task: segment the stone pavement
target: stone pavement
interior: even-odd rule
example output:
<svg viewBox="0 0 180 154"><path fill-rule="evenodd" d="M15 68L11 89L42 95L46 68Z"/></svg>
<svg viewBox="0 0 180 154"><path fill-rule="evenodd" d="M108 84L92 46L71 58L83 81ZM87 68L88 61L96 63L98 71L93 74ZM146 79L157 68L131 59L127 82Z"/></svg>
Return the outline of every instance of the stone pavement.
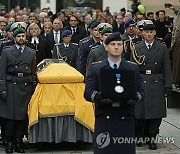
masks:
<svg viewBox="0 0 180 154"><path fill-rule="evenodd" d="M170 108L168 111L167 118L164 118L161 125L160 132L160 137L164 139L165 138L174 139L173 145L172 143L157 143L158 149L153 151L148 149L148 145L144 145L141 147L137 147L137 154L180 154L180 109L175 108L177 109ZM43 154L93 154L92 149L92 144L88 144L79 142L75 144L71 143L51 144L49 144L47 143L37 147L38 146L34 144L28 145L28 149L26 149L26 153ZM3 147L0 147L0 154L3 153L5 153ZM120 154L122 153L118 153L116 154Z"/></svg>

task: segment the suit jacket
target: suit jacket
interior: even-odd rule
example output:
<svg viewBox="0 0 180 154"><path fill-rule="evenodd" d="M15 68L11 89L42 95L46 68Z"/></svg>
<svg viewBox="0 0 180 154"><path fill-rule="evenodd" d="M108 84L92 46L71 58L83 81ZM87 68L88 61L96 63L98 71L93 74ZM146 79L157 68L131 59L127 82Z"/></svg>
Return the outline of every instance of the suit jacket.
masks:
<svg viewBox="0 0 180 154"><path fill-rule="evenodd" d="M57 50L57 46L54 47L53 52L52 58L54 59L58 59L62 57L63 57L62 59L68 63L70 65L75 68L76 68L77 64L78 47L78 45L73 43L70 43L68 48L66 49L63 43L60 43L60 45L58 45L58 49L60 53L61 57L58 54Z"/></svg>
<svg viewBox="0 0 180 154"><path fill-rule="evenodd" d="M94 135L96 140L95 140L93 148L94 148L94 153L96 154L113 153L117 153L117 151L121 151L121 153L124 153L135 154L135 144L127 144L129 145L109 143L108 147L103 148L99 148L99 146L102 146L96 141L99 139L99 135L106 135L106 137L116 136L129 137L133 137L135 136L134 129L135 131L134 116L133 118L134 112L134 106L129 105L126 103L121 104L121 102L120 107L114 107L113 108L111 104L96 104L95 107L95 128ZM103 68L107 68L112 69L109 64L108 60L106 59L100 63L92 65L90 72L86 79L86 83L84 96L87 101L92 101L91 97L94 91L100 91L99 83L100 77L100 69ZM136 75L136 79L137 87L138 91L143 95L143 92L141 79L137 65L129 63L122 59L119 69L123 69L134 70ZM112 81L107 81L110 82Z"/></svg>
<svg viewBox="0 0 180 154"><path fill-rule="evenodd" d="M44 59L46 59L51 58L50 51L48 47L47 40L41 36L39 38L39 42L40 43L36 44L31 43L32 39L32 37L27 37L27 41L26 45L32 49L34 49L36 52L36 62L37 64L43 60Z"/></svg>
<svg viewBox="0 0 180 154"><path fill-rule="evenodd" d="M50 58L52 58L52 52L54 47L54 44L56 44L54 39L54 34L53 34L53 31L52 31L46 35L47 43L48 44L48 48L49 48L48 50L51 51L49 54L50 54ZM59 41L60 44L62 42L62 39L61 39L61 34L60 34L60 41ZM60 33L62 33L60 32Z"/></svg>
<svg viewBox="0 0 180 154"><path fill-rule="evenodd" d="M16 47L15 45L14 45L9 48L5 49L1 56L0 65L0 91L2 91L6 90L7 92L7 100L5 101L0 100L0 116L8 119L19 120L25 120L27 117L27 112L28 104L31 98L34 89L33 84L36 83L36 71L35 52L30 48L25 46L25 48L22 54L20 52ZM17 73L22 73L27 75L22 77L17 77Z"/></svg>
<svg viewBox="0 0 180 154"><path fill-rule="evenodd" d="M71 41L72 43L76 43L79 44L79 41L87 36L85 28L81 26L77 26L76 32L72 35ZM66 30L70 30L71 32L71 27L67 26L69 27L65 27L63 30L63 31Z"/></svg>
<svg viewBox="0 0 180 154"><path fill-rule="evenodd" d="M124 22L122 25L121 23L118 29L118 23L116 22L114 22L113 27L113 32L120 32L121 35L123 35L125 30L124 26Z"/></svg>
<svg viewBox="0 0 180 154"><path fill-rule="evenodd" d="M140 55L145 55L145 59L143 64L139 66L140 72L144 72L147 70L151 70L152 72L156 72L158 73L153 73L150 75L146 75L145 73L141 73L142 79L142 83L145 95L144 100L136 105L135 108L136 114L136 118L138 118L153 119L166 117L166 107L165 90L166 88L170 88L172 87L171 74L171 68L170 64L169 55L167 48L164 44L160 43L156 40L154 40L152 47L148 50L146 46L144 39L143 41L136 45L136 47L137 55L142 56Z"/></svg>

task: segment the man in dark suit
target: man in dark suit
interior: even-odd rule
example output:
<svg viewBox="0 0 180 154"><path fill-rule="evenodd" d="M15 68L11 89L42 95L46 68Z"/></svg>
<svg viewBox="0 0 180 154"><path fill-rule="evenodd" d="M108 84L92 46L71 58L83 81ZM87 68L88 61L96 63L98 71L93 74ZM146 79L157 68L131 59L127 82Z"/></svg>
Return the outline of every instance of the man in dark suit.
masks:
<svg viewBox="0 0 180 154"><path fill-rule="evenodd" d="M0 107L0 116L5 118L5 127L6 149L6 153L13 153L13 151L20 153L24 153L23 138L26 131L27 121L27 114L28 104L30 100L33 93L34 88L34 84L36 84L36 72L35 53L33 50L25 46L26 37L25 28L17 28L20 27L24 27L24 24L18 23L14 23L12 26L15 45L5 49L1 55L0 66Z"/></svg>
<svg viewBox="0 0 180 154"><path fill-rule="evenodd" d="M122 14L118 14L116 20L113 25L113 32L120 32L121 35L123 35L125 30L124 27L124 18Z"/></svg>
<svg viewBox="0 0 180 154"><path fill-rule="evenodd" d="M75 68L76 68L77 64L77 60L78 48L78 44L72 43L70 42L71 40L72 35L70 30L66 30L62 32L62 41L63 39L62 43L59 44L54 46L52 58L55 59L62 59L70 65Z"/></svg>
<svg viewBox="0 0 180 154"><path fill-rule="evenodd" d="M166 102L165 95L168 93L172 86L171 77L171 69L168 50L166 46L154 39L156 33L154 24L148 24L143 27L143 32L144 40L140 42L140 43L136 45L136 51L138 56L145 56L143 63L137 63L139 67L141 76L143 80L142 83L145 95L144 96L144 100L139 103L135 106L135 114L137 121L137 136L142 138L144 134L144 136L149 138L149 150L156 150L157 148L155 141L157 134L159 134L159 129L162 119L162 118L166 117ZM142 133L145 132L145 134Z"/></svg>
<svg viewBox="0 0 180 154"><path fill-rule="evenodd" d="M54 47L54 44L57 44L61 42L62 41L61 38L61 31L63 24L62 26L62 22L59 18L55 18L57 19L54 19L53 24L53 31L52 31L46 35L46 38L48 43L48 47L49 47L48 51L52 51L49 53L51 59L52 56L52 52Z"/></svg>
<svg viewBox="0 0 180 154"><path fill-rule="evenodd" d="M126 61L120 58L123 50L123 42L119 32L117 32L108 36L105 42L106 46L105 47L108 53L108 58L104 60L100 63L92 65L89 73L86 79L86 83L84 96L86 100L95 103L95 119L94 142L94 147L93 145L94 154L108 154L110 153L115 154L119 153L126 154L124 153L131 154L135 154L135 143L132 142L128 144L124 143L119 144L114 142L113 137L118 137L122 139L129 138L133 139L135 135L134 112L134 104L139 102L143 96L143 92L141 79L137 65ZM120 69L133 70L136 76L137 98L136 100L131 100L124 102L117 101L106 99L102 99L100 89L100 68L116 69ZM110 80L106 82L111 82Z"/></svg>
<svg viewBox="0 0 180 154"><path fill-rule="evenodd" d="M72 33L72 37L71 41L72 43L76 43L79 44L79 41L87 36L86 31L84 27L78 25L78 18L76 16L72 15L71 15L69 19L69 25L71 25L66 27L62 30L70 30Z"/></svg>

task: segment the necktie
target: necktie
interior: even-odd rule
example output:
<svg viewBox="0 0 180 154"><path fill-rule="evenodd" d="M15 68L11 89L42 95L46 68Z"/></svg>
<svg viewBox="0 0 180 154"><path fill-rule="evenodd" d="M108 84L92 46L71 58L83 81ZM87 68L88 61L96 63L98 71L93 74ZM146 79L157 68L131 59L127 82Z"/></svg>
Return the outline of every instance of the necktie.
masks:
<svg viewBox="0 0 180 154"><path fill-rule="evenodd" d="M115 64L113 65L114 69L117 69L117 64Z"/></svg>
<svg viewBox="0 0 180 154"><path fill-rule="evenodd" d="M68 48L68 46L65 46L66 51Z"/></svg>
<svg viewBox="0 0 180 154"><path fill-rule="evenodd" d="M22 48L21 47L19 49L21 55L22 51Z"/></svg>
<svg viewBox="0 0 180 154"><path fill-rule="evenodd" d="M75 28L73 28L73 34L76 32Z"/></svg>
<svg viewBox="0 0 180 154"><path fill-rule="evenodd" d="M58 44L58 33L56 31L55 36L55 43Z"/></svg>
<svg viewBox="0 0 180 154"><path fill-rule="evenodd" d="M148 49L152 48L151 47L150 43L148 46Z"/></svg>

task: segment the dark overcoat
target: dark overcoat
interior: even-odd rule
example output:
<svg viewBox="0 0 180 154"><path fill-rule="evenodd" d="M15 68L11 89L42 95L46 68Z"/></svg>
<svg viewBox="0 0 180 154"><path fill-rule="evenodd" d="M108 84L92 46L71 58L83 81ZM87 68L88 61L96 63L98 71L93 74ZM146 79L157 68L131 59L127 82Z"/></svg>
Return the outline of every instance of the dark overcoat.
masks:
<svg viewBox="0 0 180 154"><path fill-rule="evenodd" d="M145 118L146 119L153 119L166 117L166 107L165 92L165 88L170 88L172 87L171 76L171 69L169 55L167 48L164 44L160 43L156 40L154 40L154 42L150 50L147 49L146 45L144 40L140 42L140 43L136 45L136 49L138 56L145 55L145 60L143 64L139 66L140 71L142 77L142 83L144 91L144 100L136 105L135 108L135 114L137 119ZM148 74L142 73L141 72L145 72L147 70L151 70L152 74ZM157 72L155 73L152 72Z"/></svg>
<svg viewBox="0 0 180 154"><path fill-rule="evenodd" d="M35 52L30 49L29 47L25 47L25 48L22 54L20 54L20 52L16 47L15 45L11 46L11 47L4 50L1 56L0 63L0 91L2 91L6 90L7 92L7 100L5 101L0 100L0 117L1 117L14 120L25 120L27 117L27 112L28 104L32 95L33 91L33 85L36 81L36 69L35 56ZM17 73L23 73L27 76L23 77L17 77Z"/></svg>
<svg viewBox="0 0 180 154"><path fill-rule="evenodd" d="M134 137L135 134L134 129L135 131L134 124L134 106L123 103L118 107L114 107L113 108L111 104L100 104L102 105L96 104L95 107L95 120L94 141L94 154L115 154L119 153L126 154L135 154L135 145L134 143L130 144L123 144L115 142L114 143L113 137L117 137L121 139L127 137ZM100 69L103 68L107 68L111 69L111 68L107 59L106 59L100 63L92 65L90 72L86 79L86 83L84 96L87 101L92 101L91 97L94 91L99 91ZM143 92L141 82L142 84L141 79L137 65L122 60L119 69L121 69L134 70L136 75L137 90L143 95Z"/></svg>

